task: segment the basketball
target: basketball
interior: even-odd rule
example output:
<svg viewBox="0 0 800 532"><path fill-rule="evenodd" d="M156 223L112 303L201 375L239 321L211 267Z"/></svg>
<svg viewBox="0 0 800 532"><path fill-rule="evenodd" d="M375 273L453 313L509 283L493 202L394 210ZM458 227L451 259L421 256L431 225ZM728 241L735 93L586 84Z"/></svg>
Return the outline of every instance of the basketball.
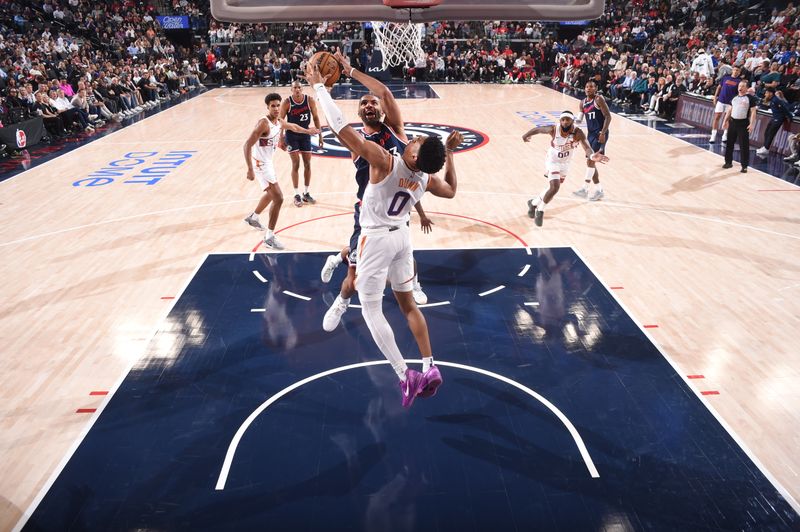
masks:
<svg viewBox="0 0 800 532"><path fill-rule="evenodd" d="M341 66L331 53L322 51L314 54L310 60L312 63L316 63L322 76L326 78L325 85L328 87L332 87L338 80L341 74Z"/></svg>

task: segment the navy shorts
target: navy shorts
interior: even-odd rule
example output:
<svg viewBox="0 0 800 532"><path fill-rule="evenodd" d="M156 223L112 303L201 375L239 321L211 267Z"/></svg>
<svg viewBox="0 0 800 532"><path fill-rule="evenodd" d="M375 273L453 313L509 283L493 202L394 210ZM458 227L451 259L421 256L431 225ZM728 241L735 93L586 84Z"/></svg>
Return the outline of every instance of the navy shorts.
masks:
<svg viewBox="0 0 800 532"><path fill-rule="evenodd" d="M609 139L609 132L606 132L605 136L606 138L606 142L601 144L599 140L599 131L597 132L589 132L587 138L588 142L594 151L606 154L606 145Z"/></svg>
<svg viewBox="0 0 800 532"><path fill-rule="evenodd" d="M311 146L311 136L306 134L300 134L289 131L287 131L285 136L286 138L287 150L289 153L296 152L306 152L310 153L312 151Z"/></svg>
<svg viewBox="0 0 800 532"><path fill-rule="evenodd" d="M354 206L354 225L353 232L350 238L350 252L348 258L351 267L355 267L357 260L357 249L358 243L361 233L361 228L359 220L360 214L361 202L359 201Z"/></svg>

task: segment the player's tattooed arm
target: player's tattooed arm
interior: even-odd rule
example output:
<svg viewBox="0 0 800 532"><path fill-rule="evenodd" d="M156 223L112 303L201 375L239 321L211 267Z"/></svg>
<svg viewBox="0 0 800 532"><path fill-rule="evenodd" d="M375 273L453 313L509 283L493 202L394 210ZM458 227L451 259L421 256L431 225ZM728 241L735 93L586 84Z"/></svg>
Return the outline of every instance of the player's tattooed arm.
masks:
<svg viewBox="0 0 800 532"><path fill-rule="evenodd" d="M555 126L551 125L546 126L538 126L531 129L523 135L522 140L527 143L533 135L546 133L547 134L552 134Z"/></svg>
<svg viewBox="0 0 800 532"><path fill-rule="evenodd" d="M608 107L607 103L605 99L602 95L598 95L595 100L600 110L603 114L605 118L603 127L599 134L599 140L601 144L606 142L606 134L608 131L610 123L612 119L612 115Z"/></svg>

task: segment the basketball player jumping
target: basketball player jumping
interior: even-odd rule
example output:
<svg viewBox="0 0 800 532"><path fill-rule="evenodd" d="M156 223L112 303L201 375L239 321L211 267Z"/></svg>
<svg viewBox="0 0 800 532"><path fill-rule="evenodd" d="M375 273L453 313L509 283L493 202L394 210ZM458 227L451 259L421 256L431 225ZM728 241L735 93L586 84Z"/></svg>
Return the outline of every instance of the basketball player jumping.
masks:
<svg viewBox="0 0 800 532"><path fill-rule="evenodd" d="M537 197L528 201L528 216L534 218L537 226L542 226L545 207L559 191L561 183L565 180L573 153L579 144L584 148L588 161L606 163L609 159L604 154L595 152L589 144L583 131L575 127L573 113L569 111L562 111L558 125L541 126L533 128L524 134L522 138L524 142L528 142L533 135L544 133L551 135L550 149L549 147L546 158L546 174L549 181L548 187Z"/></svg>
<svg viewBox="0 0 800 532"><path fill-rule="evenodd" d="M412 291L414 272L411 238L407 222L411 208L428 191L437 196L451 199L456 195L457 181L452 152L464 139L459 132L451 133L444 146L438 137L417 137L406 145L403 155L392 153L375 142L371 142L349 125L326 89L317 65L309 62L306 72L307 80L314 88L318 101L330 127L346 148L369 163L369 179L364 192L359 220L361 232L357 247L356 285L365 321L376 343L399 377L403 407L410 407L417 396L430 397L443 382L438 368L434 365L426 321L414 302ZM407 367L396 343L393 332L382 311L382 299L387 279L417 341L423 360L423 371L419 372ZM435 175L446 164L444 181Z"/></svg>
<svg viewBox="0 0 800 532"><path fill-rule="evenodd" d="M303 128L295 124L287 123L278 119L282 97L276 93L270 93L265 98L265 102L268 108L267 116L259 120L244 145L244 155L247 166L247 179L252 181L257 178L261 188L264 192L255 209L244 221L251 226L261 230L265 230L264 243L267 247L280 250L285 248L274 235L274 231L283 200L283 195L277 180L272 159L283 128L290 131L311 135L320 133L317 128ZM259 219L259 215L271 203L269 214L268 228L264 228Z"/></svg>
<svg viewBox="0 0 800 532"><path fill-rule="evenodd" d="M611 120L611 113L603 96L597 93L597 86L595 81L589 80L585 85L586 98L580 102L578 122L585 117L588 133L588 142L594 151L605 154L608 137L608 131ZM604 195L595 161L588 159L584 187L573 192L575 196L586 198L590 201L599 201ZM593 192L589 195L589 189L591 181L596 185Z"/></svg>
<svg viewBox="0 0 800 532"><path fill-rule="evenodd" d="M393 154L402 155L408 142L400 109L390 90L378 80L353 68L342 54L337 52L334 57L339 61L345 71L371 91L360 99L358 113L363 125L361 132L365 139L376 143ZM354 226L349 245L338 254L329 256L321 272L321 280L326 283L330 282L334 271L340 263L348 264L348 271L341 285L340 293L324 316L323 329L328 332L335 330L349 305L350 299L355 293L355 274L357 259L356 249L360 234L359 218L362 198L369 179L370 167L368 161L353 152L354 162L356 168L357 196L358 201L355 205ZM427 298L416 276L416 263L413 284L413 295L416 304L426 304ZM427 217L420 201L414 206L419 214L423 232L430 232L432 223Z"/></svg>
<svg viewBox="0 0 800 532"><path fill-rule="evenodd" d="M294 190L294 205L301 208L304 203L312 204L316 203L309 192L311 176L311 139L310 135L286 131L285 136L286 149L291 158L292 164L291 174ZM291 95L282 102L279 115L281 119L304 128L308 128L312 119L316 129L320 129L320 123L315 101L304 94L301 81L297 80L292 83L291 90ZM300 196L299 183L299 169L301 156L304 169L304 193ZM319 137L319 148L323 148L323 138L320 132Z"/></svg>

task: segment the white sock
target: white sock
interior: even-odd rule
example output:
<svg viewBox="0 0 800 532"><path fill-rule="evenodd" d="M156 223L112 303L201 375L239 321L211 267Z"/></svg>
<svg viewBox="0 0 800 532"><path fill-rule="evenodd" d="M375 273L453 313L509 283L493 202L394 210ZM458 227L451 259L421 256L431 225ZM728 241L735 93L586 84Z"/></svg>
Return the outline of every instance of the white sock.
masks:
<svg viewBox="0 0 800 532"><path fill-rule="evenodd" d="M274 234L272 230L271 229L267 229L265 232L265 239L268 239L266 240L273 238Z"/></svg>
<svg viewBox="0 0 800 532"><path fill-rule="evenodd" d="M716 136L717 132L717 130L716 129L712 129L711 132L711 137Z"/></svg>
<svg viewBox="0 0 800 532"><path fill-rule="evenodd" d="M382 353L392 366L401 381L405 381L406 372L408 368L397 346L393 332L382 311L382 299L370 301L361 300L362 309L362 314L375 342Z"/></svg>
<svg viewBox="0 0 800 532"><path fill-rule="evenodd" d="M592 167L587 167L585 174L585 184L584 189L588 189L596 171L596 169Z"/></svg>
<svg viewBox="0 0 800 532"><path fill-rule="evenodd" d="M595 186L595 187L598 192L602 192L602 185L601 183L597 183Z"/></svg>
<svg viewBox="0 0 800 532"><path fill-rule="evenodd" d="M304 193L307 194L308 194L309 188L310 187L306 186L304 188Z"/></svg>
<svg viewBox="0 0 800 532"><path fill-rule="evenodd" d="M299 188L295 187L294 190L295 195L300 195Z"/></svg>
<svg viewBox="0 0 800 532"><path fill-rule="evenodd" d="M259 216L258 213L256 213L255 211L251 213L250 218L255 219L253 220L258 220Z"/></svg>
<svg viewBox="0 0 800 532"><path fill-rule="evenodd" d="M428 357L423 357L422 359L423 363L422 370L423 373L427 372L434 364L432 355Z"/></svg>

